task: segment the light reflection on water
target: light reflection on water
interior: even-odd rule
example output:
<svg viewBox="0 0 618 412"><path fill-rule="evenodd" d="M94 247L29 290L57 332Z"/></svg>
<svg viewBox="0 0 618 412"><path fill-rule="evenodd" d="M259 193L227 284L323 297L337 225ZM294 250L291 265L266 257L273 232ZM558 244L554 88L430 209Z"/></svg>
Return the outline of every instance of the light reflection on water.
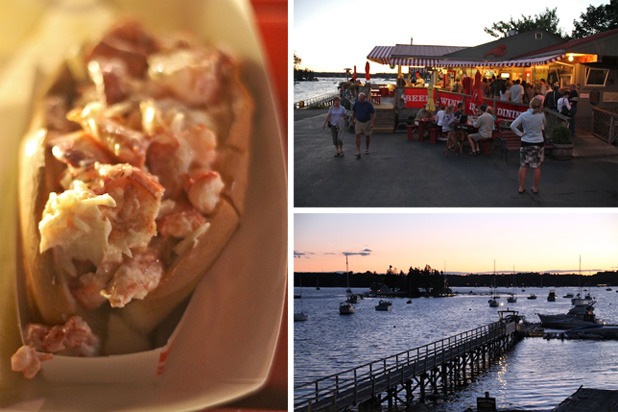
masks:
<svg viewBox="0 0 618 412"><path fill-rule="evenodd" d="M454 288L465 294L449 298L427 298L413 299L413 304L406 304L407 299L393 299L393 310L389 312L375 311L374 307L379 299L367 298L358 302L355 315L344 316L338 315L338 303L345 299L345 290L341 288L324 288L318 291L312 288L302 288L302 310L310 316L307 321L294 323L294 367L295 385L355 367L367 362L420 346L498 320L497 308L490 308L487 303L488 295L467 295L471 289L476 293L488 293L488 289ZM488 390L501 408L531 408L551 410L580 386L603 389L618 389L618 358L614 355L618 349L618 341L576 341L546 340L539 338L526 338L516 345L514 349L466 388L453 394L448 402L437 406L438 411L463 410L476 405L476 398ZM518 302L508 304L504 289L500 303L520 312L530 321L539 322L536 313L566 313L571 306L570 300L561 297L568 292L578 293L576 288L556 288L557 300L551 303L546 300L550 288L526 288L526 292L517 289ZM595 313L611 324L618 324L618 293L595 287L589 289L598 301ZM538 300L526 300L530 292L538 295ZM365 290L355 288L354 293L361 293ZM295 299L295 306L300 306L300 300Z"/></svg>

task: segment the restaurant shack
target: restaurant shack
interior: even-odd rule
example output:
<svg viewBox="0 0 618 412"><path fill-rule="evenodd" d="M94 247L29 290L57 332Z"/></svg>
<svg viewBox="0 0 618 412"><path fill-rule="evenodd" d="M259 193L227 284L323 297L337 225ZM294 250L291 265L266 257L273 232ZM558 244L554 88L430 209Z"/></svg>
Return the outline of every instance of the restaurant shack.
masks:
<svg viewBox="0 0 618 412"><path fill-rule="evenodd" d="M495 115L501 119L512 120L528 108L527 104L511 103L488 97L473 99L477 71L482 78L501 80L522 80L540 90L541 79L564 88L574 84L579 94L578 109L575 118L576 128L588 130L609 143L618 143L618 40L618 29L579 39L567 41L546 31L539 29L517 34L473 47L415 45L376 46L367 56L368 60L391 66L408 67L408 76L413 77L417 71L428 71L431 75L427 87L414 85L398 86L395 90L393 129L408 122L410 118L431 99L438 104L450 105L464 102L466 112L471 113L476 106L483 102L494 108ZM552 111L548 117L549 126L567 122L567 118ZM453 84L458 81L462 83L462 92L451 92Z"/></svg>

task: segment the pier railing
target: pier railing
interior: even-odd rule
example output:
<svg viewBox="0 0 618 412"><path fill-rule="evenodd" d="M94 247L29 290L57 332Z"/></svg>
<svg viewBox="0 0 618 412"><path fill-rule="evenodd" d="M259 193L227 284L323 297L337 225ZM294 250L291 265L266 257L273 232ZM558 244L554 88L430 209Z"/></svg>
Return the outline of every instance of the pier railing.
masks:
<svg viewBox="0 0 618 412"><path fill-rule="evenodd" d="M469 330L413 349L408 350L335 374L320 378L312 382L300 384L294 388L294 408L298 410L315 410L324 408L337 409L327 406L341 403L343 397L348 398L345 402L351 405L356 405L364 400L359 397L361 392L380 392L377 386L390 387L398 383L402 384L410 378L431 370L446 362L450 361L505 335L514 331L514 324L500 321Z"/></svg>
<svg viewBox="0 0 618 412"><path fill-rule="evenodd" d="M339 96L338 92L334 93L330 93L324 94L295 102L293 107L296 109L308 108L314 106L326 104L328 105L332 104L334 97Z"/></svg>

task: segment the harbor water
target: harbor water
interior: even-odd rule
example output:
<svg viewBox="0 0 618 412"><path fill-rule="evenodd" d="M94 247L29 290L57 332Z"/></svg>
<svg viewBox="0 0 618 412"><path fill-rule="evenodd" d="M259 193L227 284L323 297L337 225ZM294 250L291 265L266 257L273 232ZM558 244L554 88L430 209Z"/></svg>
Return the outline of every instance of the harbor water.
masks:
<svg viewBox="0 0 618 412"><path fill-rule="evenodd" d="M458 293L452 298L417 298L408 304L406 298L393 298L392 312L375 311L379 298L367 298L360 300L353 315L339 315L338 304L346 298L345 288L324 288L320 290L306 287L294 290L303 297L294 301L294 312L302 311L308 315L308 320L294 323L294 386L435 341L499 320L497 310L508 308L519 311L529 322L540 322L537 313L559 314L568 312L572 300L562 297L568 293L578 293L578 288L572 287L556 288L556 302L546 301L550 288L520 288L516 290L517 302L507 304L508 289L500 290L500 308L490 308L488 303L490 288L452 288ZM604 389L618 389L618 341L548 340L540 338L525 338L474 382L435 405L436 411L462 411L469 407L476 408L476 396L483 396L487 390L495 398L499 408L550 410L581 387ZM589 291L597 300L594 313L609 324L618 324L618 294L603 287L589 287ZM535 301L526 298L533 293L538 297ZM353 289L353 293L362 293L367 290Z"/></svg>
<svg viewBox="0 0 618 412"><path fill-rule="evenodd" d="M345 78L337 77L323 77L325 78L320 78L316 81L305 81L295 82L294 87L294 102L303 101L311 98L330 93L336 93L340 83L345 81ZM376 78L371 80L371 82L377 84L395 84L395 79L390 79ZM364 84L364 77L363 79L362 78Z"/></svg>

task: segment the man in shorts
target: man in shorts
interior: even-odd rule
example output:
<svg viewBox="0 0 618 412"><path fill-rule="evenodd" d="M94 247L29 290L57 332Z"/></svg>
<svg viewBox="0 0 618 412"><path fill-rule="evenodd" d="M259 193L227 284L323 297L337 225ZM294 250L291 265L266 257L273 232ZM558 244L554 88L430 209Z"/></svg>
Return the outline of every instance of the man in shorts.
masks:
<svg viewBox="0 0 618 412"><path fill-rule="evenodd" d="M358 94L358 99L354 104L352 110L352 122L355 129L357 151L356 158L360 160L361 156L360 148L361 146L361 135L366 135L366 150L365 154L369 155L370 138L375 118L375 110L372 104L366 99L366 95L362 92Z"/></svg>
<svg viewBox="0 0 618 412"><path fill-rule="evenodd" d="M492 115L487 112L487 105L483 103L478 109L481 113L477 120L473 125L473 127L478 129L478 133L473 133L468 135L468 140L470 144L471 148L471 155L476 155L480 154L479 140L491 138L493 130L494 124L494 120Z"/></svg>

